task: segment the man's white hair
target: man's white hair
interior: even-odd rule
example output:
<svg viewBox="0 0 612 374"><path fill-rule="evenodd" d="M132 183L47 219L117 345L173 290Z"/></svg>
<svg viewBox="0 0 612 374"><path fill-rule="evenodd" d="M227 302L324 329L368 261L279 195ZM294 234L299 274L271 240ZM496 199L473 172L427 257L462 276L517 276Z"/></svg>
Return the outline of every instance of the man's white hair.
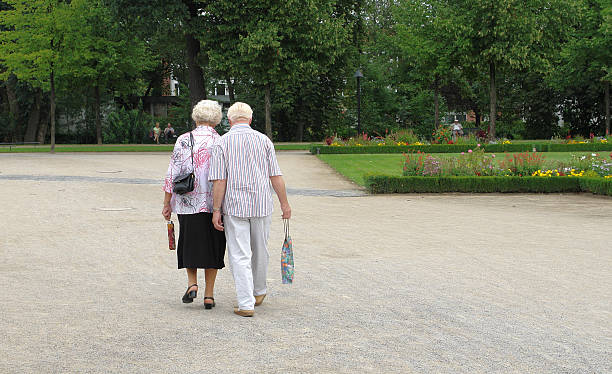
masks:
<svg viewBox="0 0 612 374"><path fill-rule="evenodd" d="M192 112L192 118L196 123L201 122L208 123L216 125L219 124L222 118L222 110L221 106L216 101L210 100L202 100L195 105Z"/></svg>
<svg viewBox="0 0 612 374"><path fill-rule="evenodd" d="M248 104L241 102L236 102L228 109L227 116L229 120L235 120L241 118L247 119L247 120L252 118L252 114L253 112L251 108Z"/></svg>

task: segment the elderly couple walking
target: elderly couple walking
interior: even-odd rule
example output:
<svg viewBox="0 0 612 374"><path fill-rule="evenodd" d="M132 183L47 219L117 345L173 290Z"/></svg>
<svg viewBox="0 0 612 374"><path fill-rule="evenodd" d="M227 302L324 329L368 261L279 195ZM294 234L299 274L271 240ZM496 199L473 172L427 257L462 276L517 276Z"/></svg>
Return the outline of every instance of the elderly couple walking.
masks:
<svg viewBox="0 0 612 374"><path fill-rule="evenodd" d="M197 269L205 269L204 307L211 310L215 305L214 287L217 271L225 266L224 262L225 248L227 244L228 257L235 284L238 306L234 308L234 313L246 317L254 316L254 307L262 303L267 293L266 281L269 258L267 247L273 208L272 189L276 192L281 206L283 219L289 219L291 214L282 173L278 165L273 144L265 135L251 128L252 110L248 104L237 102L230 107L227 114L232 129L221 137L214 129L222 117L221 107L216 101L202 100L193 108L192 117L196 124L194 130L179 137L176 142L164 184L165 197L162 215L169 220L172 212L177 213L180 227L177 250L178 268L186 268L189 285L182 300L190 304L197 295ZM194 191L180 195L173 192L174 178L193 172L195 177Z"/></svg>

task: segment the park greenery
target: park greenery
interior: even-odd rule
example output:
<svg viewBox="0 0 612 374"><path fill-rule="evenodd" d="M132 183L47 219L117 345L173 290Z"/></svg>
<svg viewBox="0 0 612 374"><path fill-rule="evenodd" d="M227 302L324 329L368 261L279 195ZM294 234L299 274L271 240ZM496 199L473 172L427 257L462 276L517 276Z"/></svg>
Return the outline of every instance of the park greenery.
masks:
<svg viewBox="0 0 612 374"><path fill-rule="evenodd" d="M490 141L528 139L603 136L610 133L610 83L612 79L612 3L608 0L289 0L283 1L121 0L0 0L0 142L15 142L68 143L142 143L154 122L171 123L180 133L190 128L190 107L201 99L214 97L220 84L228 89L230 102L238 100L250 103L255 110L253 126L278 141L320 141L327 137L360 140L356 137L357 107L355 70L361 69L361 127L370 139L385 139L388 134L409 129L421 142L434 142L446 113L474 112L474 127ZM168 95L170 77L180 81L180 92L166 118L151 118L143 103L143 97Z"/></svg>

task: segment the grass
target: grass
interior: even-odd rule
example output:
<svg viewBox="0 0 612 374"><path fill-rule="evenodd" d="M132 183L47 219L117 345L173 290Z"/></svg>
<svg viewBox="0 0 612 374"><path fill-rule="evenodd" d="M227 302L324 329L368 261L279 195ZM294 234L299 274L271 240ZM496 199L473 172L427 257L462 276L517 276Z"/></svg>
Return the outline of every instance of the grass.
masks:
<svg viewBox="0 0 612 374"><path fill-rule="evenodd" d="M322 154L317 156L345 177L360 185L365 186L364 174L384 174L394 176L401 176L402 172L404 157L402 154ZM544 154L546 161L570 161L573 154L580 155L590 154L592 152L546 152ZM460 154L434 154L438 157L458 157ZM497 152L496 156L498 160L503 159L505 154Z"/></svg>
<svg viewBox="0 0 612 374"><path fill-rule="evenodd" d="M171 152L174 146L171 144L162 144L158 145L154 144L113 144L111 145L56 145L55 152ZM0 146L0 153L27 153L50 152L50 145L42 145L40 146ZM280 143L275 145L275 150L309 150L312 144L308 143Z"/></svg>

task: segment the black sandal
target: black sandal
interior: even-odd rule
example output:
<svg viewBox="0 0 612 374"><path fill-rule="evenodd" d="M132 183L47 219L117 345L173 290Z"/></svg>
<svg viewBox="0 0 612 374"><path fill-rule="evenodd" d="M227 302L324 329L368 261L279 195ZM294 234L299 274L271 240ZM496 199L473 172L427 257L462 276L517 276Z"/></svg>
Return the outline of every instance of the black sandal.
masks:
<svg viewBox="0 0 612 374"><path fill-rule="evenodd" d="M188 291L193 287L196 286L196 287L199 285L195 284L193 284L188 287L186 292L182 298L183 303L192 303L194 298L198 297L197 296L197 290Z"/></svg>
<svg viewBox="0 0 612 374"><path fill-rule="evenodd" d="M214 297L204 297L204 303L205 309L211 309L216 305L214 299ZM214 302L210 303L206 303L205 301L207 300L211 300Z"/></svg>

